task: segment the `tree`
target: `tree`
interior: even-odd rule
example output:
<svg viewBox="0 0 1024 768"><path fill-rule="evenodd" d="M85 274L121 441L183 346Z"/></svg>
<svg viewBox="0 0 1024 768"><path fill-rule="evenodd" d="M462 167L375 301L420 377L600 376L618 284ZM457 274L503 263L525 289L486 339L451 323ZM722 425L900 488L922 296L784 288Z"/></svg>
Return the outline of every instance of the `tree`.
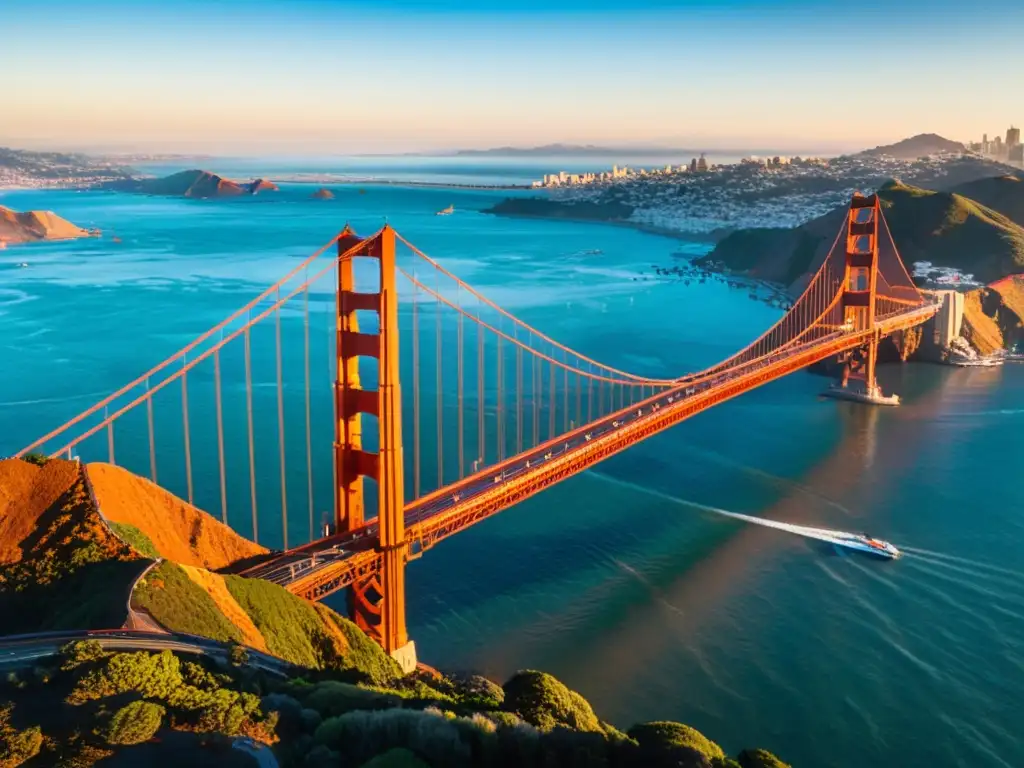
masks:
<svg viewBox="0 0 1024 768"><path fill-rule="evenodd" d="M15 705L8 703L0 703L0 768L16 768L37 755L41 748L43 740L41 730L37 725L20 731L16 730L10 723L10 716Z"/></svg>
<svg viewBox="0 0 1024 768"><path fill-rule="evenodd" d="M113 745L129 745L143 743L150 740L160 728L166 709L155 703L143 701L134 701L123 707L115 713L105 733L106 741Z"/></svg>
<svg viewBox="0 0 1024 768"><path fill-rule="evenodd" d="M578 693L569 689L565 685L549 674L532 670L517 672L505 685L502 709L517 714L525 721L543 730L549 730L560 725L576 730L591 732L602 732L601 724L587 701Z"/></svg>
<svg viewBox="0 0 1024 768"><path fill-rule="evenodd" d="M239 667L248 665L250 660L250 656L247 649L241 645L233 643L230 647L229 654L229 660L232 666Z"/></svg>
<svg viewBox="0 0 1024 768"><path fill-rule="evenodd" d="M642 765L654 768L661 766L676 768L701 768L711 765L714 760L725 760L724 752L720 746L708 739L697 730L683 724L667 721L659 721L635 725L627 734L639 744L638 756Z"/></svg>
<svg viewBox="0 0 1024 768"><path fill-rule="evenodd" d="M50 460L50 457L45 454L38 452L29 452L20 457L25 462L42 467Z"/></svg>

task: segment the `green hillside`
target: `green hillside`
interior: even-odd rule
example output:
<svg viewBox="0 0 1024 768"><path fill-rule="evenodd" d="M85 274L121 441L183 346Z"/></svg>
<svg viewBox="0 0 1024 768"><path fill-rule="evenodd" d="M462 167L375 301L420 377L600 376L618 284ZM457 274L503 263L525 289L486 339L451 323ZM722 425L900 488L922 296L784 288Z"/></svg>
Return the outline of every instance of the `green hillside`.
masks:
<svg viewBox="0 0 1024 768"><path fill-rule="evenodd" d="M1002 213L963 195L952 192L937 192L890 181L881 187L878 191L893 238L907 266L917 261L928 261L938 266L958 268L984 282L990 282L1024 270L1024 228ZM723 239L709 255L698 260L698 264L709 267L722 266L759 278L790 285L821 263L842 223L845 210L844 206L794 229L755 229L741 230ZM1017 215L1017 182L988 180L971 184L987 197Z"/></svg>
<svg viewBox="0 0 1024 768"><path fill-rule="evenodd" d="M1009 174L972 181L952 187L950 191L975 201L1003 215L1016 224L1024 227L1024 173Z"/></svg>

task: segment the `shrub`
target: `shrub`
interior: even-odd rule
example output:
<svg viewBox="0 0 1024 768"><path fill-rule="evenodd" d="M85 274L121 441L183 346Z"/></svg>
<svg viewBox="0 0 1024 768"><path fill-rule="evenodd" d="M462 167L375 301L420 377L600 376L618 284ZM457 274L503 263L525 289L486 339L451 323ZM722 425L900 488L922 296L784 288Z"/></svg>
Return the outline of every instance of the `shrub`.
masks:
<svg viewBox="0 0 1024 768"><path fill-rule="evenodd" d="M45 454L38 452L29 452L20 457L22 461L42 467L48 462L50 461L50 457Z"/></svg>
<svg viewBox="0 0 1024 768"><path fill-rule="evenodd" d="M547 673L529 670L516 673L504 686L505 697L501 707L506 711L513 712L529 723L545 731L560 725L576 730L590 732L602 732L601 725L589 704L584 698Z"/></svg>
<svg viewBox="0 0 1024 768"><path fill-rule="evenodd" d="M755 749L751 750L744 750L738 756L737 761L741 768L790 768L790 766L782 761L772 753L762 749Z"/></svg>
<svg viewBox="0 0 1024 768"><path fill-rule="evenodd" d="M12 727L9 719L15 705L8 703L0 703L0 768L16 768L37 755L40 751L43 741L41 729L37 726L30 727L20 731Z"/></svg>
<svg viewBox="0 0 1024 768"><path fill-rule="evenodd" d="M392 748L402 747L413 751L432 766L458 766L470 764L472 751L462 740L459 727L455 722L436 710L421 711L397 709L390 709L379 712L355 711L326 721L316 730L315 741L337 751L349 762L358 765Z"/></svg>
<svg viewBox="0 0 1024 768"><path fill-rule="evenodd" d="M356 710L381 710L400 706L402 701L397 694L362 688L351 684L335 681L325 681L314 686L304 699L304 705L316 711L323 717L335 717Z"/></svg>
<svg viewBox="0 0 1024 768"><path fill-rule="evenodd" d="M119 538L130 546L141 555L154 560L159 560L161 556L151 539L138 528L130 524L108 521L108 525Z"/></svg>
<svg viewBox="0 0 1024 768"><path fill-rule="evenodd" d="M97 640L74 641L65 645L60 649L61 663L61 670L70 671L84 664L97 661L110 655L104 650Z"/></svg>
<svg viewBox="0 0 1024 768"><path fill-rule="evenodd" d="M109 658L104 666L89 673L80 679L68 697L68 703L76 704L129 692L136 692L147 698L168 700L183 684L179 660L167 649L158 654L150 654L145 652L119 653Z"/></svg>
<svg viewBox="0 0 1024 768"><path fill-rule="evenodd" d="M639 744L638 754L642 765L657 766L706 766L713 760L721 760L726 757L720 746L708 739L695 729L679 723L667 721L659 721L635 725L627 734Z"/></svg>
<svg viewBox="0 0 1024 768"><path fill-rule="evenodd" d="M453 694L467 704L471 704L479 708L498 709L504 701L505 695L504 691L500 685L480 675L452 675L449 680Z"/></svg>
<svg viewBox="0 0 1024 768"><path fill-rule="evenodd" d="M166 711L164 707L154 703L143 701L134 701L119 709L112 718L105 734L107 743L113 745L130 745L143 743L150 740L154 736L161 726L163 717Z"/></svg>
<svg viewBox="0 0 1024 768"><path fill-rule="evenodd" d="M239 667L248 665L250 658L249 652L244 646L233 643L229 650L229 661L232 666Z"/></svg>
<svg viewBox="0 0 1024 768"><path fill-rule="evenodd" d="M205 637L224 642L242 642L241 632L223 615L210 595L190 578L183 569L173 562L165 561L150 571L135 589L133 600L151 613L156 620L169 629L188 634Z"/></svg>

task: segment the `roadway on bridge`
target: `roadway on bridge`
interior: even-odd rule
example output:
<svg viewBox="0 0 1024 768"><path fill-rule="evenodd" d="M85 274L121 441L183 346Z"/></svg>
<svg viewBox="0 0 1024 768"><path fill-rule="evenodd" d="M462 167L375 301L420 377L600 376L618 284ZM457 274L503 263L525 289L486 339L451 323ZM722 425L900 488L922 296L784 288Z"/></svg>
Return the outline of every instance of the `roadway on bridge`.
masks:
<svg viewBox="0 0 1024 768"><path fill-rule="evenodd" d="M521 454L494 468L496 474L474 475L445 489L443 495L435 494L408 506L405 511L405 521L407 528L443 514L545 465L575 452L582 453L591 442L637 426L638 422L651 418L664 409L681 409L690 401L729 381L771 368L782 367L785 362L841 339L846 332L838 330L812 341L783 349L764 359L739 365L703 379L697 374L678 386L646 400L631 410L624 410L566 434L560 445L547 445ZM245 576L265 579L286 586L372 549L377 539L377 522L372 522L358 530L329 537L276 557L271 561L246 571ZM906 316L935 313L934 307L909 311Z"/></svg>

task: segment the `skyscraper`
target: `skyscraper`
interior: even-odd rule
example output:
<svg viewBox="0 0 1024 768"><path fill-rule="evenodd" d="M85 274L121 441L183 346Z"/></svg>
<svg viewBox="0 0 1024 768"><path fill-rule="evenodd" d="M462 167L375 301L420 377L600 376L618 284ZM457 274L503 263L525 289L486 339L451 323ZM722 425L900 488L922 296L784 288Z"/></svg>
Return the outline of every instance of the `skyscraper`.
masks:
<svg viewBox="0 0 1024 768"><path fill-rule="evenodd" d="M699 160L697 162L697 171L706 171L708 168L704 153L701 153Z"/></svg>
<svg viewBox="0 0 1024 768"><path fill-rule="evenodd" d="M1012 126L1007 130L1005 143L1008 150L1021 143L1020 138L1020 129Z"/></svg>
<svg viewBox="0 0 1024 768"><path fill-rule="evenodd" d="M696 172L698 168L697 159L692 157L690 165L690 171L692 172Z"/></svg>

